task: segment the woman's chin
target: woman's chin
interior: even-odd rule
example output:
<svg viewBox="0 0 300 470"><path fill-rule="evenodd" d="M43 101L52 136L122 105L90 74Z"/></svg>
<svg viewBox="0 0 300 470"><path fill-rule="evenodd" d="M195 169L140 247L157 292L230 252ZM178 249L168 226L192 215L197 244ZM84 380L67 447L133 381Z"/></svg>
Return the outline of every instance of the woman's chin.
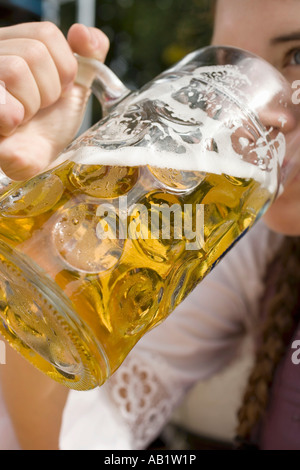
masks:
<svg viewBox="0 0 300 470"><path fill-rule="evenodd" d="M286 186L283 192L275 201L268 210L264 216L264 220L267 226L272 230L287 236L300 236L300 171L290 181Z"/></svg>

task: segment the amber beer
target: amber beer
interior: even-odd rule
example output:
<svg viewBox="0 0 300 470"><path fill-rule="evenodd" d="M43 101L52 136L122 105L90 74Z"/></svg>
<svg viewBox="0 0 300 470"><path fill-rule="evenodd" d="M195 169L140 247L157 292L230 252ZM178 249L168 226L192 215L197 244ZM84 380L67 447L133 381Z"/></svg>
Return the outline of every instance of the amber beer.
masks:
<svg viewBox="0 0 300 470"><path fill-rule="evenodd" d="M141 337L168 316L197 285L241 235L247 230L270 203L274 196L253 179L239 178L224 174L159 170L149 167L115 167L77 164L66 162L53 170L33 178L24 184L14 184L7 188L0 198L0 331L10 344L39 369L57 381L71 388L81 390L90 389L103 383L120 365L128 353ZM203 238L197 249L187 249L194 240L189 239L179 223L180 219L192 228L189 233L196 233L197 208L202 208ZM161 205L180 208L181 212L161 212ZM127 212L123 211L119 199L126 196ZM170 224L169 236L163 237L163 228ZM185 207L195 207L195 214L185 211ZM105 211L105 207L116 210ZM151 212L152 221L147 215Z"/></svg>

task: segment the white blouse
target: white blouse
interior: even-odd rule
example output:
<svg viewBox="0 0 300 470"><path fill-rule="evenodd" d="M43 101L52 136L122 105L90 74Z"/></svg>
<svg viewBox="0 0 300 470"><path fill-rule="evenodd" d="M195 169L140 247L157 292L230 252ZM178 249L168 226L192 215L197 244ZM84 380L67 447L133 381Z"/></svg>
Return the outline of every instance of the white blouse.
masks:
<svg viewBox="0 0 300 470"><path fill-rule="evenodd" d="M159 433L191 387L199 381L210 377L220 371L238 355L245 335L252 332L258 320L258 301L263 289L262 279L267 262L272 258L283 237L270 231L261 221L238 243L212 271L162 324L144 336L135 347L121 366L103 386L87 392L70 391L64 411L60 439L60 450L127 450L144 449ZM17 449L18 445L3 403L0 389L0 449Z"/></svg>

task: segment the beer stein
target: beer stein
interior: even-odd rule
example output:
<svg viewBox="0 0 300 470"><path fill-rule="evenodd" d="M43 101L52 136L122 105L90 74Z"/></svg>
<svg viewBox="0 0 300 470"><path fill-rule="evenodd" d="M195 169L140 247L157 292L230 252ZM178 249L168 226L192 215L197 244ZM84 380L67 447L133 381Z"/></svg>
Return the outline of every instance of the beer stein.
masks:
<svg viewBox="0 0 300 470"><path fill-rule="evenodd" d="M282 186L282 169L286 154L286 134L293 131L295 123L291 102L291 88L280 74L263 60L247 52L229 47L208 47L192 53L137 91L129 91L106 66L93 60L80 58L79 85L93 80L92 87L102 106L103 116L100 121L68 146L55 166L24 182L7 182L0 192L0 332L10 344L42 372L68 387L78 390L92 389L104 383L118 367L142 336L163 321L212 269L241 236L245 234L273 202Z"/></svg>

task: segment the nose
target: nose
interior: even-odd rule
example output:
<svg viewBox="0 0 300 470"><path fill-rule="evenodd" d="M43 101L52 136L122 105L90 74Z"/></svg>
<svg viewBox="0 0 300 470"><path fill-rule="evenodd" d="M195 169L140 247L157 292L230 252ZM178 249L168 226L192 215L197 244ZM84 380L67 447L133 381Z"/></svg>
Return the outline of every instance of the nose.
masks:
<svg viewBox="0 0 300 470"><path fill-rule="evenodd" d="M300 156L300 106L292 103L292 94L288 89L286 92L279 101L278 99L272 101L258 111L258 115L261 122L266 129L270 140L275 141L278 139L279 134L283 134L285 138L285 154L282 162L281 163L281 182L283 186L286 186L293 177L296 171L299 172Z"/></svg>
<svg viewBox="0 0 300 470"><path fill-rule="evenodd" d="M300 119L300 105L296 106L293 102L293 97L294 91L290 83L269 63L258 57L250 59L246 58L241 65L243 72L247 77L248 83L244 90L247 102L250 107L256 114L263 125L267 130L281 132L286 135L294 131Z"/></svg>
<svg viewBox="0 0 300 470"><path fill-rule="evenodd" d="M267 63L263 62L248 61L247 65L248 87L245 94L249 107L256 115L263 128L267 133L269 141L274 143L274 149L280 149L278 156L281 169L280 176L281 184L285 187L292 178L296 171L299 171L300 155L300 104L298 105L293 102L293 95L294 91L291 85L283 76Z"/></svg>

